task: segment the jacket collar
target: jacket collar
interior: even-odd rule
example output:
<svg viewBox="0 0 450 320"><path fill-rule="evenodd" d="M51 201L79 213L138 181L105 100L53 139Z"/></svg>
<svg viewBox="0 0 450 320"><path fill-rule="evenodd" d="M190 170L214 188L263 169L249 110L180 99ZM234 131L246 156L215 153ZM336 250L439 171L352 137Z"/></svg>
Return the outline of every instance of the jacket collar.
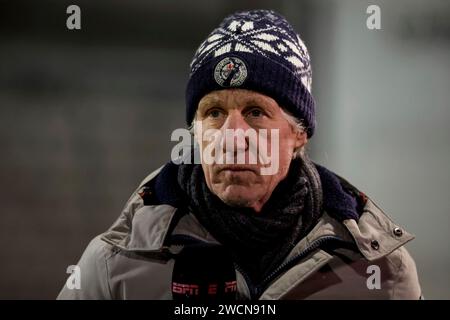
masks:
<svg viewBox="0 0 450 320"><path fill-rule="evenodd" d="M204 228L192 214L183 215L179 221L174 220L177 208L167 205L159 205L155 206L141 206L135 213L131 222L131 228L127 227L128 223L123 219L119 219L117 223L101 237L109 243L125 251L146 252L159 252L166 247L169 232L172 228L171 236L186 236L210 243L217 243L213 236ZM396 224L370 200L368 200L364 211L358 222L352 219L345 220L341 223L325 213L317 224L307 236L298 243L289 256L292 256L303 250L314 241L322 237L331 236L338 237L345 241L354 242L363 256L370 261L378 259L388 254L413 239L415 237ZM173 228L172 222L176 222L176 226Z"/></svg>
<svg viewBox="0 0 450 320"><path fill-rule="evenodd" d="M401 246L414 239L414 236L394 222L372 201L368 199L363 212L358 223L351 219L345 220L342 222L354 240L359 250L365 258L371 261L378 259L389 254Z"/></svg>

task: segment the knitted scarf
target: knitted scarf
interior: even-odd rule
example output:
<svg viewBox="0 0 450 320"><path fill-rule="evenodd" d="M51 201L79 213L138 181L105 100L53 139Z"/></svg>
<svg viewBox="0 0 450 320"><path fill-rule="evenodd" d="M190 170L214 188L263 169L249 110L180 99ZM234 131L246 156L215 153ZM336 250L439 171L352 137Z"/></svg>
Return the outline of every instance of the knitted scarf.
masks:
<svg viewBox="0 0 450 320"><path fill-rule="evenodd" d="M178 172L178 182L182 190L186 193L191 211L205 228L221 243L228 248L238 264L255 283L259 282L278 266L301 238L307 234L320 218L322 202L322 192L319 174L313 164L306 156L292 161L286 178L281 181L274 190L270 198L264 205L260 213L256 213L250 208L239 208L228 206L210 191L206 183L201 165L180 165Z"/></svg>

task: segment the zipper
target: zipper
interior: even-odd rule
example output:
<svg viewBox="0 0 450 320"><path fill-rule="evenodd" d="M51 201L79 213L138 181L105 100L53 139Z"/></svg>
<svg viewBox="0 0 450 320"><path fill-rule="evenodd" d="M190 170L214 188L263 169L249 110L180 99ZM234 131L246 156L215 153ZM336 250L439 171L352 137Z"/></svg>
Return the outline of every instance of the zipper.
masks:
<svg viewBox="0 0 450 320"><path fill-rule="evenodd" d="M280 265L267 276L263 280L258 286L255 286L251 299L258 299L262 294L269 286L271 282L284 272L288 270L298 263L308 255L326 244L328 246L332 243L334 244L333 248L341 247L346 248L353 248L355 244L345 241L339 237L333 236L325 236L315 240L307 247L295 256L284 262ZM330 245L330 249L332 248Z"/></svg>

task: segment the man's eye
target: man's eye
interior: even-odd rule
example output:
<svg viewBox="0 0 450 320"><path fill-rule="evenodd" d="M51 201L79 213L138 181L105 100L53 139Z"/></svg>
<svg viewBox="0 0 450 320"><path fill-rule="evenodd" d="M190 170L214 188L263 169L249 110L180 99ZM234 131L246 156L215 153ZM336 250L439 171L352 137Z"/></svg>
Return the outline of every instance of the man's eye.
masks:
<svg viewBox="0 0 450 320"><path fill-rule="evenodd" d="M221 110L217 109L213 109L209 111L206 114L207 117L214 118L218 118L222 116L223 112Z"/></svg>
<svg viewBox="0 0 450 320"><path fill-rule="evenodd" d="M259 109L253 109L249 111L248 115L252 117L259 117L263 116L263 112Z"/></svg>
<svg viewBox="0 0 450 320"><path fill-rule="evenodd" d="M214 117L215 118L219 116L220 116L220 112L218 110L214 110L210 112L210 116Z"/></svg>

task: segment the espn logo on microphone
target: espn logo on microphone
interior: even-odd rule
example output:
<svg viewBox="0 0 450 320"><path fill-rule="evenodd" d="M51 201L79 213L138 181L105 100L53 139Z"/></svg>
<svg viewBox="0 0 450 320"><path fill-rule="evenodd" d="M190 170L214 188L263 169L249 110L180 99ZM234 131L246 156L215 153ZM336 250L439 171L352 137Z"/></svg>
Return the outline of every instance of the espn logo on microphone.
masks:
<svg viewBox="0 0 450 320"><path fill-rule="evenodd" d="M173 282L172 285L172 293L190 296L197 296L200 294L199 289L200 289L199 285L195 284L185 284ZM232 293L237 291L237 280L225 282L225 286L223 288L225 293ZM218 295L218 284L209 284L207 292L208 295Z"/></svg>

